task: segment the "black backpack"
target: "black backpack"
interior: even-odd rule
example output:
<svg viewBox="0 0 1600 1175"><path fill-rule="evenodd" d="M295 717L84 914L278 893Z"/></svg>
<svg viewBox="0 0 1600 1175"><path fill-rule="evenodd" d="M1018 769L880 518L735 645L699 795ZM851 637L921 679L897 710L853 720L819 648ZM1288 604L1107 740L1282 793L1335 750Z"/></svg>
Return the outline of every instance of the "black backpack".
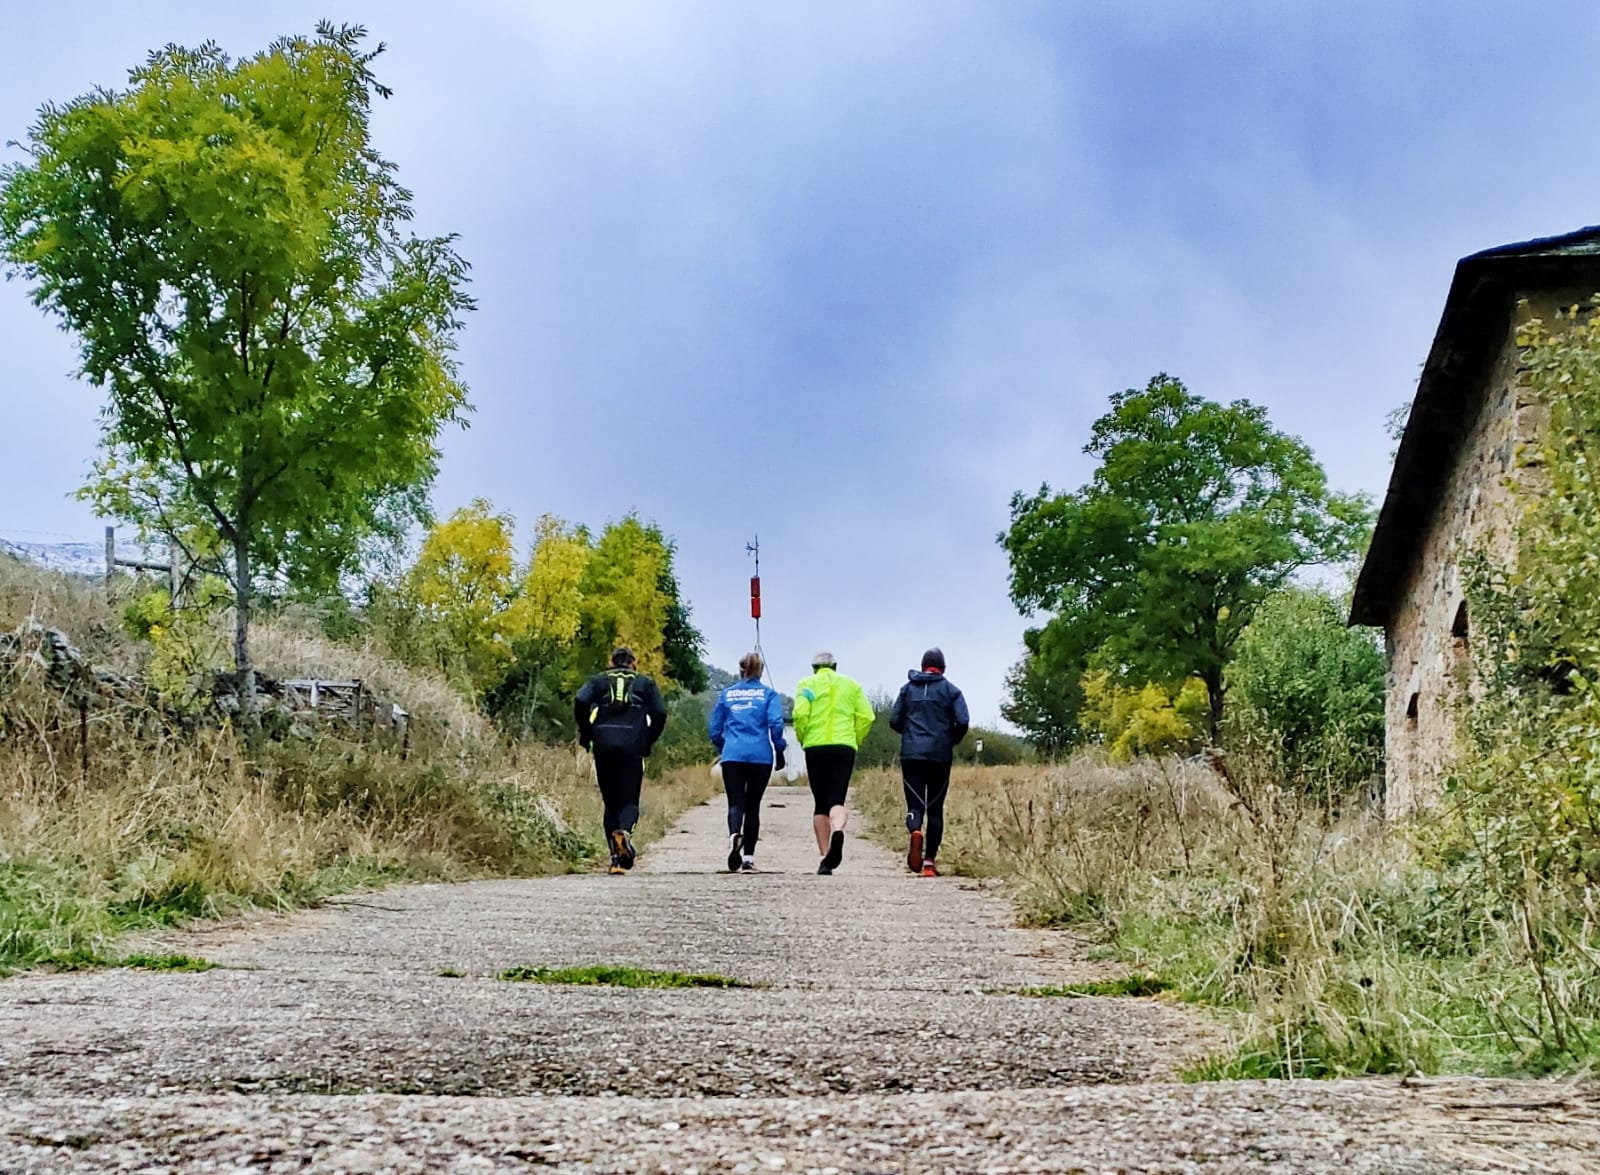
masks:
<svg viewBox="0 0 1600 1175"><path fill-rule="evenodd" d="M591 709L591 724L594 747L600 751L643 755L648 753L647 715L634 690L637 673L629 669L613 668L605 672L607 694Z"/></svg>
<svg viewBox="0 0 1600 1175"><path fill-rule="evenodd" d="M633 693L633 684L638 675L632 670L614 668L606 671L608 693L606 699L598 706L598 715L602 718L615 718L624 716L631 710L636 709L640 706Z"/></svg>

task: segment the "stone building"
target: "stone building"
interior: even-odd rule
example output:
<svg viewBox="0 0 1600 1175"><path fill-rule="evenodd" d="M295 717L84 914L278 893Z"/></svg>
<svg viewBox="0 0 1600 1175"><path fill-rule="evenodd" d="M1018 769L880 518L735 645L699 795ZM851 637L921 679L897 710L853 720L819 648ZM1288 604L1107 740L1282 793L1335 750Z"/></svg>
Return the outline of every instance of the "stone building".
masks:
<svg viewBox="0 0 1600 1175"><path fill-rule="evenodd" d="M1472 628L1460 570L1462 558L1474 549L1508 555L1513 505L1509 480L1519 443L1532 438L1541 418L1521 387L1514 331L1523 313L1550 320L1558 307L1587 302L1600 288L1600 230L1597 226L1558 236L1499 247L1468 256L1458 263L1401 441L1373 540L1354 591L1350 623L1384 628L1388 658L1385 810L1395 818L1438 797L1441 773L1454 745L1454 717L1464 661L1470 655Z"/></svg>

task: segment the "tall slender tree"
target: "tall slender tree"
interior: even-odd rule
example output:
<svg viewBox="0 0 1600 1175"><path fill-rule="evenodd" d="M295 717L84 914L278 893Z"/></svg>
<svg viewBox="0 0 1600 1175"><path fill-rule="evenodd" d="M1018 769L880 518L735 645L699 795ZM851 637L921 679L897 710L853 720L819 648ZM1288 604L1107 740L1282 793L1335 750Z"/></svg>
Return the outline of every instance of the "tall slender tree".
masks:
<svg viewBox="0 0 1600 1175"><path fill-rule="evenodd" d="M233 60L213 44L154 51L122 90L98 90L42 110L27 139L27 158L0 171L0 255L80 342L81 375L107 392L101 465L87 492L108 512L172 533L198 527L226 555L236 601L235 658L245 723L253 730L257 706L248 638L254 583L277 574L300 586L333 580L355 562L365 539L407 524L420 514L438 461L438 435L468 409L452 354L467 297L467 268L450 238L406 234L413 199L373 144L368 119L373 98L390 94L374 77L362 27L321 24L313 37L289 37L248 58Z"/></svg>

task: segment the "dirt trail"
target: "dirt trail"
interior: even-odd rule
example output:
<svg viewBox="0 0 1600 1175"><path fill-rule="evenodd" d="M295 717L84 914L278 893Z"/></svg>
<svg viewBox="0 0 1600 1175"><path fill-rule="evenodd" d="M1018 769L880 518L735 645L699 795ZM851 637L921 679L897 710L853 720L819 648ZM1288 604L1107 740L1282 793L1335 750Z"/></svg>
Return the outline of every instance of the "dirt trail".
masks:
<svg viewBox="0 0 1600 1175"><path fill-rule="evenodd" d="M1016 929L1004 899L950 879L911 879L892 855L852 836L841 871L818 878L807 793L782 787L769 793L760 875L727 875L721 805L694 810L624 878L587 874L536 880L397 888L289 919L168 936L161 945L224 965L208 973L27 976L0 983L0 1170L491 1171L546 1167L619 1170L1556 1171L1600 1170L1600 1105L1593 1091L1545 1083L1361 1082L1190 1086L1170 1081L1174 1068L1215 1041L1195 1012L1149 1000L1035 999L1010 993L1088 973L1069 936ZM763 986L731 990L630 990L507 983L495 977L508 966L603 964L722 974Z"/></svg>

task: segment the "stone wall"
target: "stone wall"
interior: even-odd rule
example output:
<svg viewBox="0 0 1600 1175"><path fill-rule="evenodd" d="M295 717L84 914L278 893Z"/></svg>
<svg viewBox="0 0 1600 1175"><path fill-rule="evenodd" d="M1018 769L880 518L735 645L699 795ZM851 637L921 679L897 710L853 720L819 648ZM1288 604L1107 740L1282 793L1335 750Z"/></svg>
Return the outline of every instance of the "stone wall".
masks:
<svg viewBox="0 0 1600 1175"><path fill-rule="evenodd" d="M1478 389L1463 389L1463 410L1475 419L1461 446L1444 492L1425 531L1420 553L1397 597L1398 603L1385 632L1388 663L1386 718L1386 814L1398 818L1439 798L1443 772L1455 747L1455 718L1472 653L1472 625L1464 595L1461 562L1472 550L1484 550L1497 561L1510 558L1514 497L1509 483L1520 444L1536 437L1543 413L1521 386L1513 325L1508 323L1492 369ZM1529 298L1529 310L1517 312L1517 322L1530 312L1552 322L1555 308L1589 296L1551 292Z"/></svg>

